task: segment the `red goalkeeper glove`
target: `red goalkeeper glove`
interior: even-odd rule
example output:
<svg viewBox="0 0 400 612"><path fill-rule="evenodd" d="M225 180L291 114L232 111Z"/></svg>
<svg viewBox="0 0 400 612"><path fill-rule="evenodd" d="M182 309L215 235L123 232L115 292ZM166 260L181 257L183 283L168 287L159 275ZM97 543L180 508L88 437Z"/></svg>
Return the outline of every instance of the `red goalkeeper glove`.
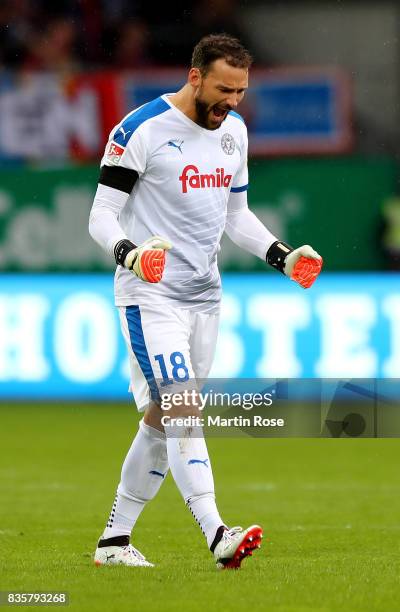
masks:
<svg viewBox="0 0 400 612"><path fill-rule="evenodd" d="M311 287L321 271L323 263L322 257L309 245L304 245L289 253L285 258L284 273L305 288Z"/></svg>
<svg viewBox="0 0 400 612"><path fill-rule="evenodd" d="M289 245L281 241L275 241L268 250L266 260L269 264L282 272L287 276L305 288L309 288L314 282L321 271L323 263L322 257L309 245L304 245L296 249L292 249Z"/></svg>
<svg viewBox="0 0 400 612"><path fill-rule="evenodd" d="M172 248L171 242L159 236L153 236L137 247L128 240L121 240L114 248L114 252L117 264L119 264L130 270L143 281L152 283L156 283L161 281L165 265L165 257L166 251Z"/></svg>

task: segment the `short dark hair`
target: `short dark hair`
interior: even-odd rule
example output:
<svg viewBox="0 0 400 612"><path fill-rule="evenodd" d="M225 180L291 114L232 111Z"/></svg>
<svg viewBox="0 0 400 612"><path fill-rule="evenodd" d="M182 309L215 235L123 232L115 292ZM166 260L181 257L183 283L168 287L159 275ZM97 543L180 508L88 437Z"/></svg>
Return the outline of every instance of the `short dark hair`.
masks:
<svg viewBox="0 0 400 612"><path fill-rule="evenodd" d="M212 63L218 59L224 59L230 66L248 69L251 65L253 60L249 52L238 39L226 33L220 34L211 34L203 37L194 48L192 56L192 62L191 66L199 69L204 76L207 73Z"/></svg>

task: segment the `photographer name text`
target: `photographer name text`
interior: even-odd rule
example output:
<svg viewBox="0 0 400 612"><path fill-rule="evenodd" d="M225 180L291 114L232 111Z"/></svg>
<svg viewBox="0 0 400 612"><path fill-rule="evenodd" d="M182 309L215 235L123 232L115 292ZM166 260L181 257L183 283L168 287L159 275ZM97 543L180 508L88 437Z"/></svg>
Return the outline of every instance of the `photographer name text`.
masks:
<svg viewBox="0 0 400 612"><path fill-rule="evenodd" d="M228 418L217 415L213 416L209 415L205 417L192 416L180 417L172 417L168 415L163 415L161 418L161 422L163 426L190 427L202 427L206 426L227 427L284 427L286 421L282 418L269 418L258 415L252 415L248 417L237 416Z"/></svg>

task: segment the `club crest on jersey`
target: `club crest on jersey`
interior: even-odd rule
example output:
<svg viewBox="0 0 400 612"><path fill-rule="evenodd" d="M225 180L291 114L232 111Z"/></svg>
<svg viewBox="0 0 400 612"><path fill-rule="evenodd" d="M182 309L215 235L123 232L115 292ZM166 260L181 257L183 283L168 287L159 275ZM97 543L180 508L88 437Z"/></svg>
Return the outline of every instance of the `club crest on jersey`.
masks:
<svg viewBox="0 0 400 612"><path fill-rule="evenodd" d="M229 187L232 177L230 174L225 175L224 168L216 168L215 175L214 173L206 174L200 174L198 168L194 165L188 165L184 167L181 175L178 177L182 185L182 193L188 193L188 187L193 189L212 188Z"/></svg>
<svg viewBox="0 0 400 612"><path fill-rule="evenodd" d="M236 147L235 141L232 135L228 133L225 133L221 138L221 146L224 152L228 155L233 155L234 152Z"/></svg>
<svg viewBox="0 0 400 612"><path fill-rule="evenodd" d="M106 153L107 160L113 164L118 165L122 155L124 153L125 149L125 148L119 145L112 141L110 144Z"/></svg>

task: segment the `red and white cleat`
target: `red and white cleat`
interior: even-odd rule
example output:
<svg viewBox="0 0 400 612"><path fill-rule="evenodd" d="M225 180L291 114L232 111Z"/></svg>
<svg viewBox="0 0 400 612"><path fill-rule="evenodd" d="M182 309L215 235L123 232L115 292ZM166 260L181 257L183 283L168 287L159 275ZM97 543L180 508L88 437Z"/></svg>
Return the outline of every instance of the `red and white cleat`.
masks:
<svg viewBox="0 0 400 612"><path fill-rule="evenodd" d="M254 550L260 548L263 535L263 531L261 527L257 525L253 525L244 530L240 527L234 527L224 531L221 539L216 546L214 550L214 554L216 561L216 565L218 569L239 569L243 560L248 556L251 556Z"/></svg>

